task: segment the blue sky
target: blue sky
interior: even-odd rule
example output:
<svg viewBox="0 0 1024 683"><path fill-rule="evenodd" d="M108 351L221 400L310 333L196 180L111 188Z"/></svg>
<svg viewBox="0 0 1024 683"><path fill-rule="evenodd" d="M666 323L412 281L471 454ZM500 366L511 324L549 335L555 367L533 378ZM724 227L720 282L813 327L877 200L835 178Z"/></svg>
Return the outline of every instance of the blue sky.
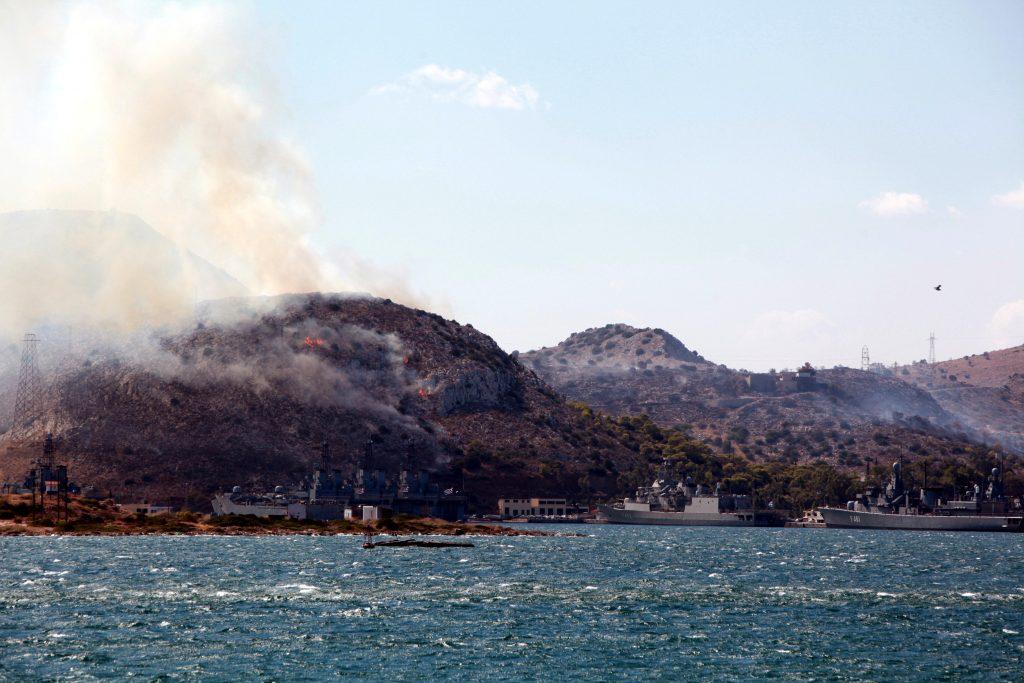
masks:
<svg viewBox="0 0 1024 683"><path fill-rule="evenodd" d="M404 274L410 287L487 333L509 351L553 344L576 330L612 322L664 327L710 359L740 368L790 367L802 362L858 365L863 344L875 360L904 362L925 357L931 330L942 358L1024 341L1024 2L743 3L302 3L259 2L246 6L262 38L285 111L282 125L310 160L324 217L313 241L323 253L352 252L388 271Z"/></svg>

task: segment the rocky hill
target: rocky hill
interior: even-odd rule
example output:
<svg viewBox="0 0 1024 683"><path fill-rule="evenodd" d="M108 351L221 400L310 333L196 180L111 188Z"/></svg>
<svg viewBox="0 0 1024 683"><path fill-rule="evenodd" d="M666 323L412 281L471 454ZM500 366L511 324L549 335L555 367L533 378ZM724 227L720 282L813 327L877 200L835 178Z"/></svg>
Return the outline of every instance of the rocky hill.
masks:
<svg viewBox="0 0 1024 683"><path fill-rule="evenodd" d="M499 495L526 494L606 499L646 482L666 462L707 484L722 482L736 491L771 491L772 499L801 507L826 497L840 503L854 488L853 478L819 466L827 462L858 469L870 458L887 459L897 447L938 457L970 453L979 472L991 464L956 428L955 421L924 390L897 379L849 370L819 372L816 391L765 393L752 390L745 375L708 362L663 331L615 327L576 336L562 364L560 348L512 357L471 326L369 296L310 294L263 299L237 298L203 306L185 331L117 340L85 352L70 351L46 364L44 396L24 422L4 424L0 441L0 480L16 480L38 454L46 433L54 433L60 460L69 462L74 480L125 500L152 500L205 509L211 493L235 485L256 489L297 483L314 467L322 440L332 444L335 464L352 471L364 461L366 442L373 441L372 465L395 472L402 466L431 470L440 482L467 490L479 509L489 510ZM534 367L567 394L623 417L612 419L584 405L567 401L533 371ZM638 416L647 412L660 426Z"/></svg>
<svg viewBox="0 0 1024 683"><path fill-rule="evenodd" d="M547 368L548 372L571 374L600 370L661 369L672 369L685 368L706 363L700 355L690 350L672 335L660 329L639 329L623 324L611 324L600 328L595 328L573 334L555 347L547 347L524 354L532 366Z"/></svg>
<svg viewBox="0 0 1024 683"><path fill-rule="evenodd" d="M919 363L897 369L897 376L927 391L945 410L982 435L989 443L999 443L1009 450L1024 453L1024 345L1015 347L973 355L934 364Z"/></svg>
<svg viewBox="0 0 1024 683"><path fill-rule="evenodd" d="M848 369L818 370L812 380L814 390L797 391L795 372L754 377L707 361L662 329L636 329L619 323L574 334L557 346L521 354L520 360L565 395L615 415L646 414L661 426L675 426L715 445L721 453L743 455L753 460L824 461L853 468L899 447L939 455L961 453L972 444L970 429L921 388L894 377ZM769 384L768 388L756 385L758 379Z"/></svg>
<svg viewBox="0 0 1024 683"><path fill-rule="evenodd" d="M54 434L61 458L69 460L74 479L125 499L155 499L204 507L211 492L235 485L258 487L294 484L311 470L323 439L332 444L338 464L355 469L370 438L374 441L374 464L394 471L405 464L428 469L452 485L463 486L484 505L503 493L576 494L584 478L589 494L609 497L622 485L616 475L648 463L637 447L567 403L534 374L471 326L373 297L311 294L268 299L231 299L206 307L186 332L156 337L149 345L92 352L63 359L47 384L42 403L25 424L9 425L0 440L0 478L11 481L24 471L48 431Z"/></svg>

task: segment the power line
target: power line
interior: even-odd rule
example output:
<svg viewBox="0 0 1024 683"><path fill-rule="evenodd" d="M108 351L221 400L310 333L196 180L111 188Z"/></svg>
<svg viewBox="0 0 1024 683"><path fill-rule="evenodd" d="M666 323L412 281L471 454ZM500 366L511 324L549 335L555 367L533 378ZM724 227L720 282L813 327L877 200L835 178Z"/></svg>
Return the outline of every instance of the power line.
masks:
<svg viewBox="0 0 1024 683"><path fill-rule="evenodd" d="M26 333L23 339L23 346L18 385L16 395L14 413L14 427L19 427L28 421L35 413L39 406L42 396L42 380L38 365L37 350L39 339L34 333Z"/></svg>

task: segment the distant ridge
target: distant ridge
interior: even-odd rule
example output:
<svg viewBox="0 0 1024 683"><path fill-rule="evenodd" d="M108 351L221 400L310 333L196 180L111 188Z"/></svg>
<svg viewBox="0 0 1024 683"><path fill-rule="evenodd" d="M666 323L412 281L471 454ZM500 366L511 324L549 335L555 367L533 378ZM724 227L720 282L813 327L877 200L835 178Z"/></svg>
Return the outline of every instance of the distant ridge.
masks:
<svg viewBox="0 0 1024 683"><path fill-rule="evenodd" d="M983 434L989 443L997 443L1013 452L1024 453L1024 345L975 354L930 365L926 363L917 363L899 368L897 376L929 392L943 408L967 425Z"/></svg>
<svg viewBox="0 0 1024 683"><path fill-rule="evenodd" d="M648 415L662 427L677 427L713 444L723 454L742 455L754 461L812 462L821 460L846 468L861 468L868 461L907 448L911 453L957 454L984 440L984 435L938 401L928 391L889 373L866 372L846 368L816 369L815 391L798 391L793 384L753 384L751 374L711 363L661 328L636 328L619 322L573 334L558 345L520 354L521 361L571 400L580 401L614 415Z"/></svg>
<svg viewBox="0 0 1024 683"><path fill-rule="evenodd" d="M521 354L522 361L535 369L549 366L556 372L563 368L576 371L597 370L619 370L657 368L677 368L681 366L708 363L699 354L689 349L677 338L660 328L638 328L622 323L615 323L571 334L568 338L554 347L547 347Z"/></svg>

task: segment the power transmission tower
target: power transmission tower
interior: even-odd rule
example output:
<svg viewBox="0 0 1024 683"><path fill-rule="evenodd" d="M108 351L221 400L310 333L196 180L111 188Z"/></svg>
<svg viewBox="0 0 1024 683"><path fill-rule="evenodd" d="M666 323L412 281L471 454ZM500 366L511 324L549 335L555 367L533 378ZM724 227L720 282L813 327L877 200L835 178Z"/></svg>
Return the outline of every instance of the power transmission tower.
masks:
<svg viewBox="0 0 1024 683"><path fill-rule="evenodd" d="M38 367L37 350L39 340L36 334L27 333L23 340L23 349L14 409L14 427L19 426L28 421L39 407L42 395L42 378Z"/></svg>
<svg viewBox="0 0 1024 683"><path fill-rule="evenodd" d="M935 335L933 331L929 338L929 356L928 361L930 365L935 365L936 361L935 350Z"/></svg>
<svg viewBox="0 0 1024 683"><path fill-rule="evenodd" d="M866 371L870 368L870 361L869 350L867 346L863 346L861 354L861 370Z"/></svg>

